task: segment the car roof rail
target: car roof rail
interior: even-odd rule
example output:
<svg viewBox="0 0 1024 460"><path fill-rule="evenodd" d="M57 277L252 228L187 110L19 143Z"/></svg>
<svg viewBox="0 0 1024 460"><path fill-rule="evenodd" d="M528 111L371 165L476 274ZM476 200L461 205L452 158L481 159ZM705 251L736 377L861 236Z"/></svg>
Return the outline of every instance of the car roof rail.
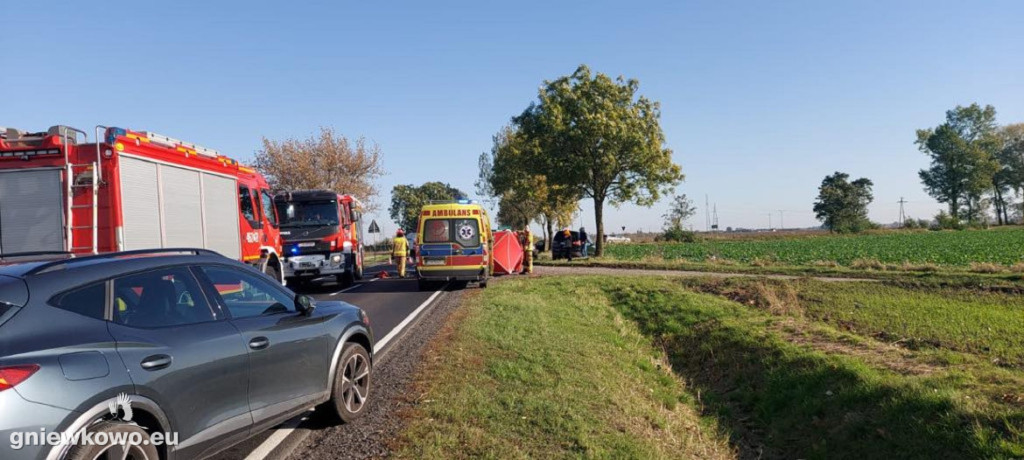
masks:
<svg viewBox="0 0 1024 460"><path fill-rule="evenodd" d="M17 258L39 256L62 256L73 257L72 253L65 251L27 251L23 252L5 253L0 253L0 260L4 260L10 258Z"/></svg>
<svg viewBox="0 0 1024 460"><path fill-rule="evenodd" d="M78 257L73 256L67 259L58 260L42 264L33 268L24 274L24 276L29 276L43 273L59 269L75 263L109 259L137 257L155 255L206 255L223 256L215 251L201 248L160 248L158 249L152 249L134 250L108 253Z"/></svg>

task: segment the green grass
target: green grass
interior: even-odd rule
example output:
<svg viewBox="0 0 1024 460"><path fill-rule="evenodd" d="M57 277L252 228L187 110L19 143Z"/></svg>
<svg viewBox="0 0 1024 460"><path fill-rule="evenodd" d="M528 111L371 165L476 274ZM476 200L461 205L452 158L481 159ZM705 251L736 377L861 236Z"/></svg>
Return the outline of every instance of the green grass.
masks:
<svg viewBox="0 0 1024 460"><path fill-rule="evenodd" d="M955 290L935 284L829 283L810 281L691 279L648 277L573 276L505 280L474 294L428 353L414 390L418 401L396 446L400 457L479 457L718 458L730 456L776 458L1015 458L1024 457L1024 372L1016 365L1024 326L1019 319L1022 302L1011 293ZM899 340L907 349L885 344Z"/></svg>
<svg viewBox="0 0 1024 460"><path fill-rule="evenodd" d="M847 236L833 235L754 239L708 239L695 243L610 244L605 247L605 257L616 260L635 261L647 259L676 260L684 259L693 262L705 262L713 258L747 264L764 263L793 266L809 265L825 262L834 262L842 266L853 266L857 260L877 261L884 264L923 264L967 268L972 263L990 263L1008 266L1024 261L1024 228L1014 227L988 230L956 231L889 231Z"/></svg>
<svg viewBox="0 0 1024 460"><path fill-rule="evenodd" d="M698 278L681 281L686 286L767 307L780 300L793 304L788 310L846 331L915 349L946 349L977 355L1005 366L1024 367L1024 299L1018 290L1007 291L957 288L925 283L913 284L876 283L840 283L811 280L715 279Z"/></svg>
<svg viewBox="0 0 1024 460"><path fill-rule="evenodd" d="M963 372L957 365L937 366L926 372L898 372L871 355L882 349L859 344L870 339L851 337L826 325L801 319L799 310L781 308L775 315L760 309L719 297L690 291L681 283L660 279L608 280L600 281L618 309L667 351L674 369L702 392L706 406L732 434L733 442L747 448L752 456L763 450L767 457L796 458L1016 458L1024 455L1024 411L1017 405L1005 404L989 393L991 380L1001 378L1018 383L1008 371L987 369L981 376ZM805 340L803 334L814 336L818 342Z"/></svg>
<svg viewBox="0 0 1024 460"><path fill-rule="evenodd" d="M734 453L708 420L702 420L692 407L693 399L660 359L660 353L611 307L597 283L581 283L566 279L516 279L499 282L465 303L454 321L456 328L445 332L428 353L426 367L420 371L417 386L419 405L408 417L408 426L397 444L399 457L519 458L582 457L611 458L727 458Z"/></svg>

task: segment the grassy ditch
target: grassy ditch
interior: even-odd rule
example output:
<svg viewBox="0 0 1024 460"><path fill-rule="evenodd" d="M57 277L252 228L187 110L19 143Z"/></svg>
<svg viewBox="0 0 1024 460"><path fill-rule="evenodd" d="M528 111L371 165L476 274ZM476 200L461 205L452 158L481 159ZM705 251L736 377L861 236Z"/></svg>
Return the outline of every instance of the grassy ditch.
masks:
<svg viewBox="0 0 1024 460"><path fill-rule="evenodd" d="M1007 267L1002 267L997 270L986 270L924 264L918 265L908 263L896 264L885 264L861 261L854 267L843 266L832 262L818 262L806 265L785 265L771 261L756 261L752 264L723 260L692 261L684 259L667 260L651 257L638 260L624 260L606 257L569 261L562 260L554 261L549 258L542 258L534 262L539 266L567 266L670 271L684 271L754 275L780 275L800 277L855 278L917 283L921 282L969 287L1024 287L1024 275Z"/></svg>
<svg viewBox="0 0 1024 460"><path fill-rule="evenodd" d="M698 416L693 398L664 362L658 349L610 306L598 283L551 278L507 280L469 298L452 324L433 345L417 381L418 404L413 412L407 415L409 425L396 446L399 457L432 458L436 457L539 458L580 456L610 458L730 458L735 453L711 422Z"/></svg>
<svg viewBox="0 0 1024 460"><path fill-rule="evenodd" d="M720 289L726 297L693 292L684 285L663 280L647 279L604 284L616 307L666 350L674 369L704 395L702 400L744 452L759 452L779 458L1017 458L1024 455L1024 409L1019 400L1020 373L985 364L985 357L945 350L939 360L936 354L911 352L836 328L817 318L836 299L863 299L867 291L852 293L843 289L879 289L873 285L841 286L829 285L801 286L748 281L746 295L734 296L737 290ZM924 324L929 321L911 310L910 304L926 305L933 299L911 289L891 288L889 323ZM821 295L827 288L841 291L814 308L804 309L800 295ZM864 324L881 324L883 304L875 314L863 314ZM976 317L994 321L1002 316L1001 309L976 312ZM949 338L959 335L951 329L934 335ZM986 310L984 303L959 307ZM956 314L946 310L935 322Z"/></svg>
<svg viewBox="0 0 1024 460"><path fill-rule="evenodd" d="M418 379L418 405L408 416L408 427L396 446L401 456L484 457L636 457L709 458L735 456L751 458L1021 458L1024 454L1024 372L1017 364L1024 325L1014 319L1021 305L1013 293L947 291L937 285L842 284L801 281L740 280L581 276L507 280L472 298L433 349Z"/></svg>

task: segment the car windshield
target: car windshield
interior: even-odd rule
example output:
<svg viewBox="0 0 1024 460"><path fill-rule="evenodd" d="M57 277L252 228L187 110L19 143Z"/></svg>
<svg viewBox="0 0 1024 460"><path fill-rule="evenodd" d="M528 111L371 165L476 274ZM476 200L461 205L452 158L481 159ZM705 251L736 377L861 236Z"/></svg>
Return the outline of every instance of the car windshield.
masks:
<svg viewBox="0 0 1024 460"><path fill-rule="evenodd" d="M278 212L278 216L281 220L281 227L321 226L334 225L338 225L339 221L337 201L332 200L325 200L321 201L300 201L285 203L277 203Z"/></svg>

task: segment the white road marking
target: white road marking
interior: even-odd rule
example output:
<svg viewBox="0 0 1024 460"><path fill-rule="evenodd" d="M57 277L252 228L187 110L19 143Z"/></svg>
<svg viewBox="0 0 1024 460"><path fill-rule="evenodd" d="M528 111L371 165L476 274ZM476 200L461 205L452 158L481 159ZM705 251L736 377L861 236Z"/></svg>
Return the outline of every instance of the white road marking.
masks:
<svg viewBox="0 0 1024 460"><path fill-rule="evenodd" d="M443 285L401 322L386 335L375 343L374 348L374 353L378 353L414 319L443 292L446 285Z"/></svg>
<svg viewBox="0 0 1024 460"><path fill-rule="evenodd" d="M372 282L377 281L378 277L370 280L365 283L357 284L348 288L329 294L331 296L335 296L341 293L344 293L363 286L364 285Z"/></svg>
<svg viewBox="0 0 1024 460"><path fill-rule="evenodd" d="M308 416L297 417L280 426L269 437L247 456L244 460L264 460L283 442L290 436L301 423L307 419ZM381 350L406 327L428 306L442 293L447 285L443 285L400 323L374 345L374 354ZM354 286L345 290L337 292L331 295L341 293L359 286ZM376 281L376 278L368 282Z"/></svg>
<svg viewBox="0 0 1024 460"><path fill-rule="evenodd" d="M262 443L245 458L245 460L264 460L304 421L308 419L308 415L294 418L282 425L277 429Z"/></svg>

